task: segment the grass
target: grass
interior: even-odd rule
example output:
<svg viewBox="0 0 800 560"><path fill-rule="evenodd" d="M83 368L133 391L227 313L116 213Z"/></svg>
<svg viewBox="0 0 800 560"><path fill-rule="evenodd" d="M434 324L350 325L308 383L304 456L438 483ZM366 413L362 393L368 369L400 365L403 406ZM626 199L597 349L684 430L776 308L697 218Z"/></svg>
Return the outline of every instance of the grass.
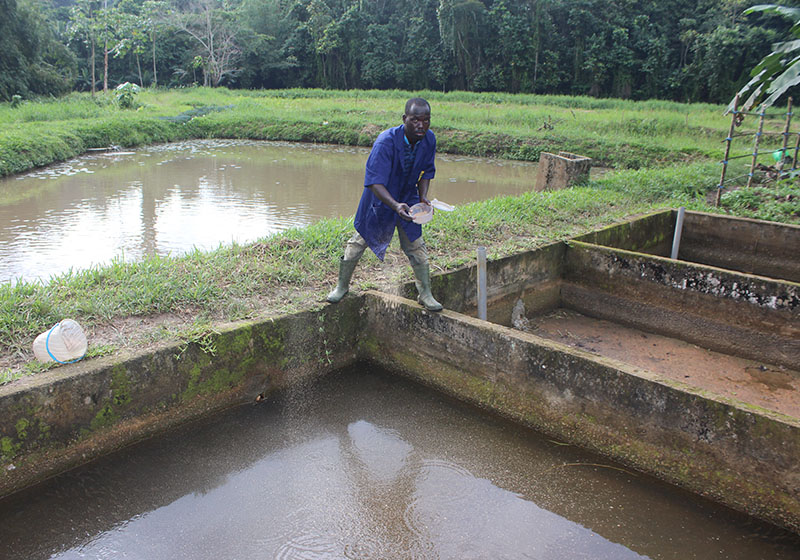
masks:
<svg viewBox="0 0 800 560"><path fill-rule="evenodd" d="M115 145L126 147L191 138L241 138L324 142L369 146L377 131L398 123L404 102L411 93L396 91L341 91L319 90L234 91L223 88L189 88L170 90L144 90L136 97L136 110L121 110L109 95L72 94L63 99L26 102L15 108L8 104L0 104L0 177L76 156L88 149ZM594 158L598 164L618 168L633 168L721 157L721 141L729 123L722 106L654 101L639 102L581 97L520 95L458 92L446 93L416 92L431 100L440 151L537 161L541 152L568 149ZM186 121L187 112L194 111L197 116Z"/></svg>
<svg viewBox="0 0 800 560"><path fill-rule="evenodd" d="M720 210L707 206L707 191L718 183L723 138L729 123L719 106L524 95L422 92L431 101L440 151L536 160L541 151L567 150L591 156L617 169L579 188L501 198L465 205L452 213L440 213L424 232L434 271L450 270L472 260L476 245L488 246L490 258L497 258L590 230L654 209L679 206L798 223L798 190L791 183L763 189L738 189L724 194ZM90 355L105 355L126 346L147 345L162 339L189 340L201 325L240 320L318 306L336 278L336 262L352 229L352 219L325 219L305 228L291 230L245 245L226 246L210 252L194 252L178 257L152 257L136 262L114 261L111 265L63 274L46 282L0 283L0 357L0 384L46 368L31 361L30 345L34 337L66 316L78 320L91 334ZM181 90L144 91L138 96L139 110L122 111L106 97L74 94L62 100L24 103L19 109L0 104L0 173L7 174L71 157L91 147L128 146L198 137L277 139L369 145L379 130L398 123L407 92L299 90L261 91L191 88ZM368 251L354 278L355 285L376 287L411 278L395 240L384 265Z"/></svg>

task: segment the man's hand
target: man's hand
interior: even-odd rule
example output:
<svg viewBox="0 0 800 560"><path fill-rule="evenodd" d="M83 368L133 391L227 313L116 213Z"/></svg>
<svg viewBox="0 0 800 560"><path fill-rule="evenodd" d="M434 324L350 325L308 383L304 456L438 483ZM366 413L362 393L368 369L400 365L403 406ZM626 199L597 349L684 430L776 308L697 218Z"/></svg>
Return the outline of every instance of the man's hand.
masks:
<svg viewBox="0 0 800 560"><path fill-rule="evenodd" d="M407 221L411 221L413 219L409 213L410 209L407 204L403 203L397 203L394 209L397 214L402 218Z"/></svg>
<svg viewBox="0 0 800 560"><path fill-rule="evenodd" d="M398 202L393 198L383 184L374 184L369 186L369 187L378 198L382 202L392 209L402 218L407 221L413 220L409 213L409 208L407 204Z"/></svg>

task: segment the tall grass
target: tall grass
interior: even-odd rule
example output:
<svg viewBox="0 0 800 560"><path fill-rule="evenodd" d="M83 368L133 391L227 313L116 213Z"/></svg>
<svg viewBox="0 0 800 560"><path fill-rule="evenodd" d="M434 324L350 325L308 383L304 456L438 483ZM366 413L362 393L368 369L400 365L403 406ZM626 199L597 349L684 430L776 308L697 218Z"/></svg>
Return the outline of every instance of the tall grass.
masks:
<svg viewBox="0 0 800 560"><path fill-rule="evenodd" d="M729 122L721 106L654 101L640 102L582 97L456 92L348 91L314 90L232 91L225 88L189 88L169 90L143 90L138 96L136 110L121 110L108 95L72 94L63 99L26 102L15 108L8 104L0 104L0 175L15 173L71 157L91 148L99 148L114 144L125 147L190 138L212 137L324 142L369 146L378 130L398 124L406 98L413 95L424 95L433 105L433 127L438 134L440 150L463 154L495 156L536 162L542 151L570 151L593 157L598 164L621 168L658 165L671 162L721 157L723 139ZM229 110L208 113L184 123L165 120L197 107L230 107Z"/></svg>

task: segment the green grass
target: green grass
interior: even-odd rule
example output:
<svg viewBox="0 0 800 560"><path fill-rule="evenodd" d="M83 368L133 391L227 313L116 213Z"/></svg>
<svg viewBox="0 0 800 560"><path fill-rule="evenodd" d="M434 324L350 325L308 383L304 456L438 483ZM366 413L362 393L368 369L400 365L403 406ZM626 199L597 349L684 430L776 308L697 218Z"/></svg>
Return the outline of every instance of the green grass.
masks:
<svg viewBox="0 0 800 560"><path fill-rule="evenodd" d="M732 190L722 195L720 207L738 216L780 222L800 222L800 184L780 183L770 187L762 186Z"/></svg>
<svg viewBox="0 0 800 560"><path fill-rule="evenodd" d="M78 155L88 149L115 145L126 147L191 138L240 138L324 142L355 145L370 145L377 131L399 122L405 100L413 93L398 91L346 91L312 90L233 91L223 88L187 88L171 90L144 90L136 97L137 109L124 111L115 104L112 95L72 94L63 99L26 102L15 108L8 104L0 104L0 175L16 173ZM414 92L428 98L433 108L433 125L438 135L440 151L537 161L541 152L567 150L594 158L597 164L619 168L632 168L722 157L722 140L730 122L722 106L654 101L639 102L581 97L520 95L458 92ZM201 114L190 120L175 118L193 110ZM209 107L225 109L209 112L202 110ZM780 123L773 123L768 128L777 130Z"/></svg>

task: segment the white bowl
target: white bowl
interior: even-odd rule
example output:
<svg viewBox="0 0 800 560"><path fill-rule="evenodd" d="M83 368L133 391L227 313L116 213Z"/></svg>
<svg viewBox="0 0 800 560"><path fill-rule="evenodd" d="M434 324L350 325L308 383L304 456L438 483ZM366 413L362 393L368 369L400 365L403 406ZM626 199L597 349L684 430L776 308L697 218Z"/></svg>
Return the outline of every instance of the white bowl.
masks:
<svg viewBox="0 0 800 560"><path fill-rule="evenodd" d="M414 222L420 224L424 224L431 221L433 217L433 207L424 203L419 203L414 205L410 208L409 213L411 215Z"/></svg>

